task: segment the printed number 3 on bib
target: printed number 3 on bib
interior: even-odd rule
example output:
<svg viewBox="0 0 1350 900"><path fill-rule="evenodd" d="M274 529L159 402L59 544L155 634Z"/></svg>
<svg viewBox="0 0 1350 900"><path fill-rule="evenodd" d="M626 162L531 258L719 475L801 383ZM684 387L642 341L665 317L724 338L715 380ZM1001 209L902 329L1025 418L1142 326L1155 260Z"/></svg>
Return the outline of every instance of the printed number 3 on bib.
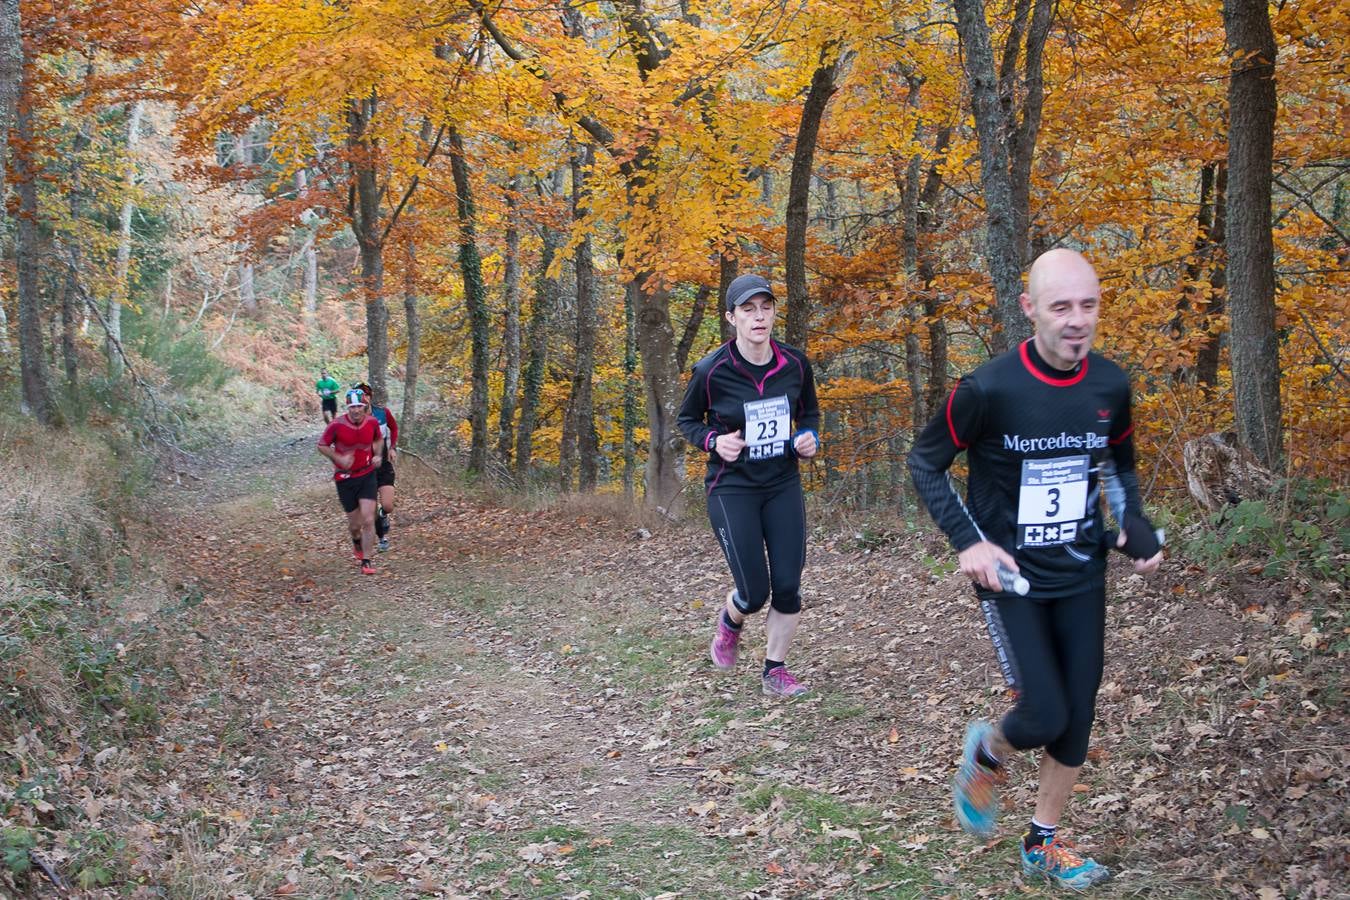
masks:
<svg viewBox="0 0 1350 900"><path fill-rule="evenodd" d="M790 408L786 395L758 400L748 401L744 404L745 416L745 437L748 447L748 459L753 461L785 456L790 427Z"/></svg>
<svg viewBox="0 0 1350 900"><path fill-rule="evenodd" d="M1079 522L1086 517L1089 465L1089 456L1023 460L1018 505L1018 546L1031 547L1071 543L1076 539Z"/></svg>

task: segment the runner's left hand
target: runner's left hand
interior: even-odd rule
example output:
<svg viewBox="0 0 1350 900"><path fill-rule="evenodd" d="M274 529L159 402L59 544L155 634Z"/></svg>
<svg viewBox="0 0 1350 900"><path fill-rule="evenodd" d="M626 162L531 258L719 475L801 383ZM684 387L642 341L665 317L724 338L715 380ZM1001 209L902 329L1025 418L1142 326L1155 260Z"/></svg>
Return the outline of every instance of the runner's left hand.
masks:
<svg viewBox="0 0 1350 900"><path fill-rule="evenodd" d="M1153 557L1145 560L1136 559L1132 561L1135 572L1142 575L1150 575L1158 569L1163 558L1163 551L1159 550ZM1123 548L1127 539L1126 533L1122 530L1119 535L1116 542L1118 548Z"/></svg>
<svg viewBox="0 0 1350 900"><path fill-rule="evenodd" d="M794 440L794 448L798 456L804 458L811 458L816 454L818 447L817 441L815 435L808 431L798 434Z"/></svg>

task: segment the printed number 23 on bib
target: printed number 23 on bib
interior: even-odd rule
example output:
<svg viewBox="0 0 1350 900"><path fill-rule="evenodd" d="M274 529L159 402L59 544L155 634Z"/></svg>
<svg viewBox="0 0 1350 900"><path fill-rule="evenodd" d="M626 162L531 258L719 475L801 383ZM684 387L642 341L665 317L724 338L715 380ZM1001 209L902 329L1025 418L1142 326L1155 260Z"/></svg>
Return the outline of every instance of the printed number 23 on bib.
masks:
<svg viewBox="0 0 1350 900"><path fill-rule="evenodd" d="M745 417L745 437L747 444L747 458L751 461L768 459L785 455L790 428L790 407L786 395L752 401L744 403Z"/></svg>
<svg viewBox="0 0 1350 900"><path fill-rule="evenodd" d="M1046 546L1070 543L1075 540L1079 523L1086 517L1090 457L1084 455L1046 459L1026 459L1022 464L1018 511L1018 545L1027 547Z"/></svg>

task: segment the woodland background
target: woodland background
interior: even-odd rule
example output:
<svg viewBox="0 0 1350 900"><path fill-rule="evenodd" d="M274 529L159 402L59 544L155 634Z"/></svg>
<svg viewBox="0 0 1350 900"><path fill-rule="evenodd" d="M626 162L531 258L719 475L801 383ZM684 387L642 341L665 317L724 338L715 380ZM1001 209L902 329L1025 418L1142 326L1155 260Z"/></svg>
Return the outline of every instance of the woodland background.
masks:
<svg viewBox="0 0 1350 900"><path fill-rule="evenodd" d="M1184 442L1228 429L1270 471L1343 478L1347 467L1345 9L1335 4L1090 3L1013 0L1007 4L961 3L583 3L524 8L468 2L8 4L4 109L13 111L8 177L4 342L27 409L41 422L82 421L94 392L146 393L175 382L156 355L198 343L254 382L285 388L303 406L318 364L368 376L381 400L397 385L410 447L421 441L416 398L430 394L456 408L469 470L520 479L545 467L563 489L619 485L664 508L683 484L685 451L671 420L682 373L720 338L719 289L740 271L761 271L785 286L785 340L808 348L818 363L833 452L823 461L821 486L848 503L888 502L904 489L895 461L959 374L1027 333L1015 299L1027 260L1050 246L1077 246L1098 264L1107 295L1101 345L1133 372L1149 486L1180 488Z"/></svg>
<svg viewBox="0 0 1350 900"><path fill-rule="evenodd" d="M853 521L919 520L901 461L915 432L938 408L957 377L1027 334L1015 300L1028 261L1048 247L1076 247L1098 266L1105 297L1098 347L1131 372L1146 500L1194 558L1237 565L1274 585L1306 577L1338 594L1346 579L1350 424L1348 2L956 0L949 2L565 2L524 5L474 0L272 0L233 2L0 0L0 197L0 392L10 404L7 459L45 492L6 501L14 607L6 611L3 650L10 739L30 714L33 647L52 646L51 603L64 603L62 642L85 634L66 677L81 692L119 658L79 610L108 573L81 568L91 542L122 546L136 527L151 527L154 485L226 443L317 416L313 382L324 365L346 382L367 378L399 416L406 446L457 479L507 490L612 493L673 516L697 501L702 458L682 445L672 418L690 365L725 337L720 291L737 273L761 272L783 288L779 337L807 349L816 364L827 452L806 474L815 506ZM6 816L10 848L43 814L17 804ZM1343 657L1346 642L1328 625L1321 649Z"/></svg>

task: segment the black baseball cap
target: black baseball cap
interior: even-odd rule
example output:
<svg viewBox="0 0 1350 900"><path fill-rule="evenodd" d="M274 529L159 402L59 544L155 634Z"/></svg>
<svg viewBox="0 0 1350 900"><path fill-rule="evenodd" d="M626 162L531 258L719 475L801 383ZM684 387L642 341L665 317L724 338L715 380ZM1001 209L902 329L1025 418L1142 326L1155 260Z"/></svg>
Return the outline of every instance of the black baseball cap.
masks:
<svg viewBox="0 0 1350 900"><path fill-rule="evenodd" d="M726 307L728 311L732 311L738 306L748 301L759 294L767 294L775 303L777 300L767 279L755 274L747 274L736 277L729 285L726 294Z"/></svg>

